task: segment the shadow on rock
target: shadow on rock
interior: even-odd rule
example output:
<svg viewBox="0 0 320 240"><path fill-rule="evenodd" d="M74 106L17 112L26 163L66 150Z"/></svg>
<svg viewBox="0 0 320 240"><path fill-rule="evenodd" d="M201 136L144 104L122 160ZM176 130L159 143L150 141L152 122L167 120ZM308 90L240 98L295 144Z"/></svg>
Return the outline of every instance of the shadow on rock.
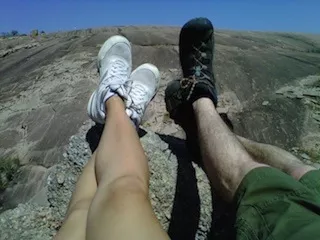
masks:
<svg viewBox="0 0 320 240"><path fill-rule="evenodd" d="M104 128L104 126L105 125L96 123L95 125L90 128L86 135L86 140L88 143L92 152L93 153L96 149L97 148ZM140 128L138 130L138 134L140 138L144 136L147 132Z"/></svg>
<svg viewBox="0 0 320 240"><path fill-rule="evenodd" d="M171 136L163 135L159 134L160 138L168 144L171 151L177 156L178 165L176 189L172 213L168 233L171 239L195 239L200 217L200 198L198 192L197 181L194 168L191 162L192 160L185 145L185 141ZM235 239L234 223L235 217L235 210L233 205L224 201L211 189L212 199L212 216L211 229L207 236L207 239Z"/></svg>
<svg viewBox="0 0 320 240"><path fill-rule="evenodd" d="M212 198L212 218L211 227L210 231L207 236L207 239L224 240L229 239L236 239L236 233L234 227L235 221L236 211L233 205L224 201L220 197L216 195L212 189L211 188Z"/></svg>
<svg viewBox="0 0 320 240"><path fill-rule="evenodd" d="M182 239L195 239L196 233L197 233L200 216L200 199L198 191L197 182L194 166L193 168L190 157L188 154L183 140L170 136L158 134L164 142L168 143L170 149L174 155L176 155L178 163L177 176L176 188L173 206L171 216L171 221L169 226L168 233L171 239L177 240Z"/></svg>
<svg viewBox="0 0 320 240"><path fill-rule="evenodd" d="M88 143L92 153L95 151L98 146L103 130L104 126L103 124L99 124L97 123L89 129L86 135L86 140Z"/></svg>
<svg viewBox="0 0 320 240"><path fill-rule="evenodd" d="M185 141L178 138L166 135L158 134L162 141L167 143L171 151L177 158L178 164L176 186L174 201L168 231L168 233L171 239L177 240L184 239L182 240L195 239L199 225L200 217L200 201L195 170L192 164L192 159L185 146ZM230 205L223 201L212 192L213 206L211 231L208 233L208 238L213 239L234 239L234 232L230 230L233 225L234 213ZM100 124L96 124L87 132L86 139L89 144L91 151L94 152L98 146L103 131L104 125ZM146 131L140 128L138 132L140 138L146 135Z"/></svg>

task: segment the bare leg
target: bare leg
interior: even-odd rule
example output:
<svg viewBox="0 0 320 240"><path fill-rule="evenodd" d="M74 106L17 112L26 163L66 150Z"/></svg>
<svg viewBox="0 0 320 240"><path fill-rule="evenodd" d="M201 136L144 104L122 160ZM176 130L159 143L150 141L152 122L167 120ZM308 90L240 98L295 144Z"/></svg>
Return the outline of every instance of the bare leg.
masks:
<svg viewBox="0 0 320 240"><path fill-rule="evenodd" d="M149 175L148 163L135 128L132 123L139 125L146 107L156 93L160 78L159 70L153 64L144 64L140 66L131 73L132 60L131 55L131 44L127 39L121 36L113 36L104 43L98 54L98 65L100 76L100 84L90 97L87 108L87 112L91 119L98 123L106 123L96 152L85 168L77 184L77 188L73 195L65 222L56 238L59 239L169 239L161 227L152 209L148 196ZM126 110L123 101L125 99Z"/></svg>
<svg viewBox="0 0 320 240"><path fill-rule="evenodd" d="M222 196L225 200L230 201L232 200L237 189L245 175L250 171L256 168L269 166L261 163L256 163L235 136L228 128L222 120L216 110L211 100L207 98L201 98L194 102L193 105L194 110L198 127L200 148L205 168L209 179L212 185Z"/></svg>
<svg viewBox="0 0 320 240"><path fill-rule="evenodd" d="M313 167L303 163L296 157L290 153L278 147L267 144L258 143L248 139L238 136L237 137L245 148L255 160L255 161L266 164L279 169L290 175L294 178L298 180L305 174L310 171L317 169Z"/></svg>
<svg viewBox="0 0 320 240"><path fill-rule="evenodd" d="M106 101L106 108L107 116L106 123L97 151L95 169L98 185L97 191L90 208L88 216L87 232L86 239L168 239L167 235L159 223L152 209L148 196L149 175L147 159L145 155L135 128L132 124L125 112L123 101L119 97L115 96Z"/></svg>
<svg viewBox="0 0 320 240"><path fill-rule="evenodd" d="M65 239L72 240L72 239L77 240L85 239L86 231L87 217L90 205L97 189L97 185L94 168L95 158L95 152L84 168L82 173L79 178L77 182L76 187L71 200L69 204L68 210L63 224L59 231L55 237L56 240L61 240Z"/></svg>

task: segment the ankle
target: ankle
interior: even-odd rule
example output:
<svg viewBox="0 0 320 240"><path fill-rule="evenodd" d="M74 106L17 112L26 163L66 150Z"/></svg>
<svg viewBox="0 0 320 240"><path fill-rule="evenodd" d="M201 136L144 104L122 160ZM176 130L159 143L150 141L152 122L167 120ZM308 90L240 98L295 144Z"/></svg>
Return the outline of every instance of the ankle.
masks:
<svg viewBox="0 0 320 240"><path fill-rule="evenodd" d="M210 98L206 97L201 97L203 98L200 98L195 101L194 101L192 105L195 112L196 112L203 108L203 107L206 108L209 106L213 107L214 108L215 108L214 104Z"/></svg>
<svg viewBox="0 0 320 240"><path fill-rule="evenodd" d="M125 106L123 100L117 95L115 95L111 97L106 101L105 106L106 113L108 111L112 111L114 109L120 110L119 109L125 110Z"/></svg>

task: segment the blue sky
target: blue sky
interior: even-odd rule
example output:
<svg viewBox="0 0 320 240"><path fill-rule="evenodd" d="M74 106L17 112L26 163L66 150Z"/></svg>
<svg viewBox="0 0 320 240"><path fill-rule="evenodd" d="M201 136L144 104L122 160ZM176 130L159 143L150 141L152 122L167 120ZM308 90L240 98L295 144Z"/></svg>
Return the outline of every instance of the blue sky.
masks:
<svg viewBox="0 0 320 240"><path fill-rule="evenodd" d="M181 0L151 0L147 1L143 0L57 0L0 0L0 32L16 29L20 32L28 33L33 29L45 30L47 32L66 30L79 29L91 27L130 25L167 25L180 26L190 18L198 16L205 16L212 20L216 28L224 29L245 30L278 31L320 33L320 0L268 0Z"/></svg>

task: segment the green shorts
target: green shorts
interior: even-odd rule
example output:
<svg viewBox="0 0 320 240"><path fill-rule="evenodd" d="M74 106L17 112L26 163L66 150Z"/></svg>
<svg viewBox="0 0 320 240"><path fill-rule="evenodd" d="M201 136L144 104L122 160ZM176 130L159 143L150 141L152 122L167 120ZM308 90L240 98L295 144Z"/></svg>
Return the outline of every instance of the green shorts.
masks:
<svg viewBox="0 0 320 240"><path fill-rule="evenodd" d="M235 197L235 204L237 209L235 226L236 236L237 239L276 239L282 240L286 239L295 240L305 240L320 239L320 170L311 171L305 174L298 182L290 176L276 169L272 168L262 167L253 170L247 174L241 183Z"/></svg>

